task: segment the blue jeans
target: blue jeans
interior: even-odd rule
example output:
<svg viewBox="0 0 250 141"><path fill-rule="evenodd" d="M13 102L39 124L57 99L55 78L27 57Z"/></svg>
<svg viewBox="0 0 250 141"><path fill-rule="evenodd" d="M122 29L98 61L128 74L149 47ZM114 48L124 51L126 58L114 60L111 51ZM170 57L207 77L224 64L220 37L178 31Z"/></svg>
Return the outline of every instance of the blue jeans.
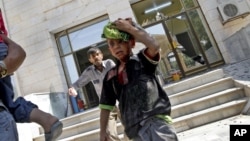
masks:
<svg viewBox="0 0 250 141"><path fill-rule="evenodd" d="M6 111L1 111L0 114L0 140L5 141L18 141L18 133L17 129L16 124L12 116L9 112L5 110ZM2 90L1 88L0 90Z"/></svg>
<svg viewBox="0 0 250 141"><path fill-rule="evenodd" d="M38 106L29 101L27 101L22 97L18 97L15 101L13 100L14 96L13 86L12 85L10 76L8 76L1 79L0 80L0 89L1 91L0 98L3 102L6 107L7 107L9 111L12 115L14 118L16 122L22 123L26 122L30 122L30 119L29 119L31 111L34 109L32 108L38 108Z"/></svg>

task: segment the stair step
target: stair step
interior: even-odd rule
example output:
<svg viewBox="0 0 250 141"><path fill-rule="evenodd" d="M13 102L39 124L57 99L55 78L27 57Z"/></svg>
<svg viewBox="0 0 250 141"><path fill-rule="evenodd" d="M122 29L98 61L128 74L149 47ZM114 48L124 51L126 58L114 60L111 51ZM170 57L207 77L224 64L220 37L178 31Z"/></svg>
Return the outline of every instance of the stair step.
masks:
<svg viewBox="0 0 250 141"><path fill-rule="evenodd" d="M63 124L63 126L64 128L70 126L85 122L89 120L91 120L99 117L100 115L100 111L98 107L96 108L90 109L74 115L72 115L68 117L64 118L60 120ZM43 128L40 126L39 128L40 134L43 134L44 132Z"/></svg>
<svg viewBox="0 0 250 141"><path fill-rule="evenodd" d="M237 115L241 113L241 111L247 102L248 98L246 97L236 100L223 104L213 107L197 112L183 116L176 118L173 119L173 124L176 129L177 132L181 132L196 127L209 123L219 120Z"/></svg>
<svg viewBox="0 0 250 141"><path fill-rule="evenodd" d="M235 87L236 86L233 79L229 77L225 77L224 73L222 69L219 69L214 71L208 72L204 74L185 79L179 82L172 84L164 86L165 90L169 96L170 101L172 105L172 111L171 115L173 119L173 125L178 133L213 122L234 116L240 114L247 102L248 98L245 97L245 93L243 88ZM63 132L58 141L99 141L99 121L100 111L98 107L97 107L72 116L61 119L64 125ZM117 128L120 138L123 139L123 135L124 129L121 123L119 121L117 124ZM44 135L42 134L37 137L33 138L33 141L44 141Z"/></svg>
<svg viewBox="0 0 250 141"><path fill-rule="evenodd" d="M218 80L193 88L177 93L169 96L172 106L173 106L197 99L211 94L212 93L214 93L225 90L229 88L235 87L232 78L228 77L229 78L225 78Z"/></svg>
<svg viewBox="0 0 250 141"><path fill-rule="evenodd" d="M164 86L164 90L166 91L168 95L170 95L181 92L185 90L193 88L201 85L215 81L220 79L224 77L224 73L222 69L218 69L213 71L212 71L204 74L195 76L191 78L188 78L176 83Z"/></svg>
<svg viewBox="0 0 250 141"><path fill-rule="evenodd" d="M101 119L97 118L94 118L96 119L89 120L81 123L75 124L77 125L72 125L64 128L63 131L63 132L59 139L65 138L76 135L77 134L78 134L90 131L90 130L94 130L99 128L99 120Z"/></svg>
<svg viewBox="0 0 250 141"><path fill-rule="evenodd" d="M63 123L64 127L70 126L76 124L80 123L93 119L98 118L100 116L100 112L99 107L95 107L97 108L90 109L82 112L75 115L70 116L65 118L61 120Z"/></svg>
<svg viewBox="0 0 250 141"><path fill-rule="evenodd" d="M233 101L220 105L201 111L191 114L176 118L173 119L173 124L177 131L178 132L186 131L187 130L196 127L218 120L230 117L235 115L240 114L241 111L237 110L242 108L247 101L248 98L241 98L243 99ZM78 133L72 133L73 135L68 137L64 137L60 136L59 141L84 141L82 140L91 141L97 141L99 137L99 128L96 129L90 130L88 132ZM119 122L117 125L119 134L120 133L121 135L123 131L123 126ZM38 137L40 138L35 138L34 141L43 141L44 139L43 135L42 135ZM79 128L86 128L86 126L81 125L83 126L79 126ZM66 132L64 130L68 130L64 128L63 132ZM99 124L99 122L96 123ZM236 108L231 108L234 107Z"/></svg>
<svg viewBox="0 0 250 141"><path fill-rule="evenodd" d="M66 127L63 128L63 132L59 138L57 139L61 139L75 137L75 135L79 135L81 134L85 137L80 137L83 138L92 138L93 135L88 133L91 131L91 133L95 134L99 134L100 120L99 118L95 118L95 119L90 120L80 123ZM117 132L119 133L123 133L123 127L119 121L117 124ZM42 134L34 138L34 141L43 141L44 137L44 135Z"/></svg>
<svg viewBox="0 0 250 141"><path fill-rule="evenodd" d="M73 136L66 138L59 139L58 141L98 141L99 139L99 131L101 130L97 129L94 129L96 130L91 130L88 132L77 134ZM123 134L122 134L124 129L121 123L118 123L117 126L118 132L120 135L118 136L122 139L123 138Z"/></svg>
<svg viewBox="0 0 250 141"><path fill-rule="evenodd" d="M241 98L245 96L244 93L243 88L231 88L226 90L212 94L201 98L186 102L172 107L172 111L171 114L172 118L174 118L188 114L190 114L198 111L203 110L207 108L222 104L233 100Z"/></svg>

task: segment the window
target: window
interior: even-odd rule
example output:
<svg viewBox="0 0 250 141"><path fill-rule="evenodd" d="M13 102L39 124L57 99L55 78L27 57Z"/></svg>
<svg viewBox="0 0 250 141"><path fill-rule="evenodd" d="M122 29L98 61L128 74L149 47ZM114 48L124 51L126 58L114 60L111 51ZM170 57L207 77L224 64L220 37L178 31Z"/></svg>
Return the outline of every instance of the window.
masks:
<svg viewBox="0 0 250 141"><path fill-rule="evenodd" d="M102 32L103 28L109 21L107 16L105 16L74 27L74 28L67 29L55 35L61 60L64 70L66 79L69 86L76 81L79 77L83 70L90 65L86 53L90 46L95 46L100 47L103 52L107 52L107 47L106 42L101 37ZM97 96L93 95L95 92L94 88L92 84L88 84L88 85L77 91L79 96L71 101L73 106L73 112L80 112L80 108L74 106L78 97L80 97L85 103L87 108L90 108L95 106L98 104L99 100ZM104 56L105 58L105 53Z"/></svg>
<svg viewBox="0 0 250 141"><path fill-rule="evenodd" d="M204 16L198 4L197 0L176 0L172 1L168 0L142 0L144 1L139 1L131 5L133 11L136 17L138 23L142 26L157 39L161 47L161 60L159 67L159 72L165 81L168 82L172 80L171 73L172 70L176 70L181 73L182 77L185 77L206 69L220 65L224 63L223 59L214 39Z"/></svg>

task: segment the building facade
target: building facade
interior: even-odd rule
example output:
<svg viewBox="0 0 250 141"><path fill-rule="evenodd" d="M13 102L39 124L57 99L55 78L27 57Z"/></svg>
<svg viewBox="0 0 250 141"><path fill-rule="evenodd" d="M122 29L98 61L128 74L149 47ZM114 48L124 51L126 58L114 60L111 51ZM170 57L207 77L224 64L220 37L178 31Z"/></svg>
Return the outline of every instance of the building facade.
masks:
<svg viewBox="0 0 250 141"><path fill-rule="evenodd" d="M26 60L13 77L16 91L19 96L24 96L34 93L49 92L62 93L66 93L69 86L78 78L81 73L89 64L86 54L87 49L92 46L100 47L103 51L106 59L110 57L105 40L101 38L102 27L108 22L121 18L132 17L136 22L142 26L160 42L162 50L161 54L162 60L159 66L159 76L163 84L193 75L199 72L223 65L237 62L249 58L250 48L250 18L249 14L250 10L250 0L142 0L56 0L50 1L40 0L26 1L14 0L1 0L0 5L6 26L9 33L9 37L21 45L25 50L27 54ZM89 84L80 90L78 98L70 98L70 102L74 113L81 111L77 105L77 99L80 99L84 101L86 109L94 107L98 105L98 99L91 84ZM179 77L172 77L177 73ZM140 48L140 44L136 44Z"/></svg>

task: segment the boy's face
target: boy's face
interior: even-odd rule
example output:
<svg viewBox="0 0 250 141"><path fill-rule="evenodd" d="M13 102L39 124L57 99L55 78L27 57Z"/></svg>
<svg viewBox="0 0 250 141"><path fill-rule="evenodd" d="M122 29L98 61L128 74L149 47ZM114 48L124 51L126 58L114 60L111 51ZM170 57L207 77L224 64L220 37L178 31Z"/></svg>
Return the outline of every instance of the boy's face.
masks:
<svg viewBox="0 0 250 141"><path fill-rule="evenodd" d="M126 42L122 40L114 39L107 39L107 44L108 42L109 49L112 55L116 58L121 61L127 59L129 57L131 53L132 41L130 40Z"/></svg>
<svg viewBox="0 0 250 141"><path fill-rule="evenodd" d="M89 60L93 65L98 66L102 65L103 55L100 51L97 51L97 52L90 54L89 59Z"/></svg>

